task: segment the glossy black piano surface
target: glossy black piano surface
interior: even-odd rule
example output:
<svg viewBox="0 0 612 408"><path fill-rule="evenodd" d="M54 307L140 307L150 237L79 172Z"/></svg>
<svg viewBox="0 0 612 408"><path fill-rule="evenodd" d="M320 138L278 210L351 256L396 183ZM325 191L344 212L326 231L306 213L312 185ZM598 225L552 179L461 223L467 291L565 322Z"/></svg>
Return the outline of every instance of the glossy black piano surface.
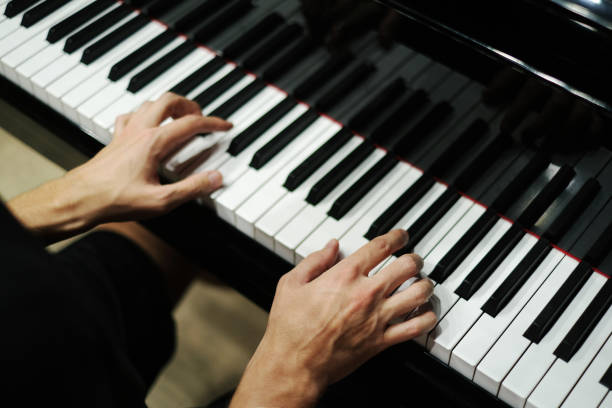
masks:
<svg viewBox="0 0 612 408"><path fill-rule="evenodd" d="M611 406L612 398L604 372L612 363L611 315L612 233L612 172L611 5L606 1L359 1L131 0L121 6L110 0L64 2L53 10L50 0L30 3L12 0L0 22L0 58L3 98L89 156L110 140L113 116L169 89L194 99L209 113L235 119L233 136L202 152L208 139L199 137L167 161L163 173L170 181L211 165L228 173L226 189L202 205L192 203L144 224L264 308L269 308L277 279L308 252L335 236L346 252L395 226L408 229L412 238L407 249L425 255L425 271L437 284L441 322L430 336L388 351L330 390L330 398L359 405L409 406L411 386L430 388L434 406L519 406L526 402L532 406Z"/></svg>

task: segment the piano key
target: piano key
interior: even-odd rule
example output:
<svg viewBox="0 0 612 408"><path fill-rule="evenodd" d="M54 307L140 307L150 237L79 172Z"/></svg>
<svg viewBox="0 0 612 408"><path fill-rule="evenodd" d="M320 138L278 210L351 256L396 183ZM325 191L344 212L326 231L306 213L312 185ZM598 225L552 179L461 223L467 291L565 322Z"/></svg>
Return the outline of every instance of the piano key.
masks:
<svg viewBox="0 0 612 408"><path fill-rule="evenodd" d="M602 310L600 317L603 317L596 327L585 340L584 346L575 352L568 361L558 358L551 367L528 398L527 407L538 407L559 406L563 401L571 389L575 386L579 379L612 332L612 309ZM609 280L600 275L596 277L603 281Z"/></svg>
<svg viewBox="0 0 612 408"><path fill-rule="evenodd" d="M374 166L344 192L333 204L328 215L337 220L341 219L347 213L380 181L385 177L398 162L398 160L388 153L383 158L378 161Z"/></svg>
<svg viewBox="0 0 612 408"><path fill-rule="evenodd" d="M375 97L364 106L361 110L357 111L349 121L348 126L356 130L361 130L363 125L369 121L374 117L378 116L384 109L388 107L392 101L396 100L403 94L406 89L406 84L402 78L397 78L381 89Z"/></svg>
<svg viewBox="0 0 612 408"><path fill-rule="evenodd" d="M22 18L21 25L24 27L28 28L37 23L62 7L69 3L72 0L44 0L44 1L30 9L25 12Z"/></svg>
<svg viewBox="0 0 612 408"><path fill-rule="evenodd" d="M262 77L267 81L272 82L276 80L309 55L315 48L315 42L309 37L303 37L293 44L270 63L268 67L263 72Z"/></svg>
<svg viewBox="0 0 612 408"><path fill-rule="evenodd" d="M608 392L600 404L598 408L612 408L612 392Z"/></svg>
<svg viewBox="0 0 612 408"><path fill-rule="evenodd" d="M150 38L155 36L165 29L162 25L152 22L117 46L98 60L89 65L79 64L80 56L76 55L57 59L49 68L38 73L32 79L32 84L41 89L40 93L46 98L53 107L62 112L78 123L79 119L77 107L96 94L109 83L107 77L110 69L116 60L128 54Z"/></svg>
<svg viewBox="0 0 612 408"><path fill-rule="evenodd" d="M606 283L595 297L575 324L554 352L557 357L566 362L569 362L591 334L602 318L605 313L609 310L612 303L612 279L607 279Z"/></svg>
<svg viewBox="0 0 612 408"><path fill-rule="evenodd" d="M612 243L610 239L612 236L612 222L609 222L607 226L604 231L599 234L599 237L591 247L583 259L587 262L594 266L599 266L608 253L609 254L612 248Z"/></svg>
<svg viewBox="0 0 612 408"><path fill-rule="evenodd" d="M274 251L274 236L307 205L305 199L309 191L315 183L358 146L363 141L358 137L354 136L345 128L341 128L308 157L311 157L323 149L323 147L338 136L348 137L345 143L332 153L328 160L321 163L295 190L289 191L281 186L283 174L279 174L269 182L271 186L266 188L267 197L271 198L269 208L261 218L255 223L255 239ZM294 171L289 168L285 173Z"/></svg>
<svg viewBox="0 0 612 408"><path fill-rule="evenodd" d="M234 68L231 72L226 75L195 97L192 99L203 107L209 105L213 101L240 81L246 76L239 68Z"/></svg>
<svg viewBox="0 0 612 408"><path fill-rule="evenodd" d="M290 98L286 98L266 114L239 135L233 139L228 149L228 153L233 156L235 156L243 152L255 140L264 132L284 116L298 104Z"/></svg>
<svg viewBox="0 0 612 408"><path fill-rule="evenodd" d="M153 0L140 9L145 14L151 17L158 18L160 17L173 8L177 6L174 2L167 0Z"/></svg>
<svg viewBox="0 0 612 408"><path fill-rule="evenodd" d="M606 369L612 363L612 338L609 337L603 346L599 351L585 372L580 378L576 385L569 394L561 406L564 408L580 408L589 406L596 407L602 400L611 386L606 387L600 380Z"/></svg>
<svg viewBox="0 0 612 408"><path fill-rule="evenodd" d="M126 38L138 31L149 23L149 18L141 14L122 25L93 44L89 45L83 52L81 59L81 62L87 65L99 58Z"/></svg>
<svg viewBox="0 0 612 408"><path fill-rule="evenodd" d="M178 178L191 163L197 160L198 157L210 147L210 139L215 138L216 134L221 136L215 144L215 148L210 155L207 156L205 161L197 166L192 172L199 172L208 170L217 169L222 163L230 158L229 154L225 151L231 140L235 136L239 134L264 115L284 98L284 94L270 87L266 87L260 94L256 96L237 111L232 114L228 119L234 122L234 126L228 132L217 132L205 137L197 136L187 143L167 160L163 167L164 174L171 179ZM226 175L223 176L225 181Z"/></svg>
<svg viewBox="0 0 612 408"><path fill-rule="evenodd" d="M601 378L600 383L605 386L609 389L612 389L612 364L611 364Z"/></svg>
<svg viewBox="0 0 612 408"><path fill-rule="evenodd" d="M168 27L177 32L184 32L217 11L227 3L225 0L205 0L194 3L188 3L173 10L173 12L167 18Z"/></svg>
<svg viewBox="0 0 612 408"><path fill-rule="evenodd" d="M132 52L121 60L113 65L109 73L108 78L113 81L117 81L122 78L154 53L171 42L176 39L175 34L169 31L165 31L149 41L136 50Z"/></svg>
<svg viewBox="0 0 612 408"><path fill-rule="evenodd" d="M114 3L110 0L95 0L69 17L51 27L48 32L46 38L47 41L52 44L58 41L87 22L94 19L96 17L101 13L111 7Z"/></svg>
<svg viewBox="0 0 612 408"><path fill-rule="evenodd" d="M184 96L194 89L198 85L208 78L214 73L223 67L225 64L221 58L216 56L196 70L190 75L184 79L169 91Z"/></svg>
<svg viewBox="0 0 612 408"><path fill-rule="evenodd" d="M549 244L549 239L556 243L571 224L568 220L575 220L582 213L599 189L599 183L594 179L589 179L582 187L544 233L538 242L516 268L500 286L483 307L483 311L495 317L499 312L512 298L521 287L524 282L532 275L539 264L547 255L552 248Z"/></svg>
<svg viewBox="0 0 612 408"><path fill-rule="evenodd" d="M367 62L363 62L353 68L339 79L340 80L333 84L333 88L319 98L315 104L316 108L322 111L327 111L348 93L356 87L361 82L367 79L375 70L375 66L372 64Z"/></svg>
<svg viewBox="0 0 612 408"><path fill-rule="evenodd" d="M278 134L275 138L271 140L254 154L250 164L254 169L259 169L269 162L271 160L309 126L317 120L318 116L314 111L308 110L299 118L282 132Z"/></svg>
<svg viewBox="0 0 612 408"><path fill-rule="evenodd" d="M553 351L575 322L586 307L588 303L602 286L605 280L601 275L592 273L577 296L564 311L561 317L539 344L532 343L501 384L499 398L512 405L524 405L528 397L552 365L555 359Z"/></svg>
<svg viewBox="0 0 612 408"><path fill-rule="evenodd" d="M559 250L554 249L539 269L544 275L553 267L551 272L534 294L495 343L478 364L474 377L474 381L493 394L497 395L502 381L510 371L529 346L531 342L522 335L525 330L533 320L533 315L541 311L578 264L576 260L567 256L563 257ZM562 257L561 261L554 267L555 257ZM542 275L533 275L537 277Z"/></svg>
<svg viewBox="0 0 612 408"><path fill-rule="evenodd" d="M253 70L257 68L266 61L270 60L273 55L285 48L288 44L299 36L303 32L303 28L298 23L291 23L283 26L278 30L273 33L271 37L266 40L250 53L243 62L243 65L246 69Z"/></svg>
<svg viewBox="0 0 612 408"><path fill-rule="evenodd" d="M453 111L453 107L447 102L439 102L412 128L408 134L400 139L397 144L391 148L401 156L406 156L407 152L416 147L421 142L423 135L428 136L437 128L443 124L445 120L449 118Z"/></svg>
<svg viewBox="0 0 612 408"><path fill-rule="evenodd" d="M0 40L2 39L11 33L15 31L20 27L19 20L16 18L6 18L1 21L0 22Z"/></svg>
<svg viewBox="0 0 612 408"><path fill-rule="evenodd" d="M132 12L127 6L119 5L110 11L86 26L70 36L66 41L64 48L64 52L71 53L75 51L95 37L125 18L127 16L132 14Z"/></svg>
<svg viewBox="0 0 612 408"><path fill-rule="evenodd" d="M245 32L222 50L222 55L227 58L234 59L240 56L272 32L284 22L284 20L278 13L274 12L268 15L258 23Z"/></svg>
<svg viewBox="0 0 612 408"><path fill-rule="evenodd" d="M196 41L202 43L207 43L210 39L212 37L230 25L237 19L248 12L253 6L250 0L236 0L209 17L202 25L199 25L194 28L195 32L192 38Z"/></svg>
<svg viewBox="0 0 612 408"><path fill-rule="evenodd" d="M33 6L41 0L12 0L7 3L4 13L4 15L10 18L15 17L16 15L21 13Z"/></svg>
<svg viewBox="0 0 612 408"><path fill-rule="evenodd" d="M390 113L385 116L379 126L371 133L371 139L378 143L388 140L394 135L398 134L402 128L402 124L408 122L415 117L417 113L423 109L429 103L429 98L425 90L418 89L410 95L404 98Z"/></svg>
<svg viewBox="0 0 612 408"><path fill-rule="evenodd" d="M350 63L353 57L350 53L340 53L330 56L328 60L316 70L313 72L300 83L296 87L293 92L294 96L299 99L305 99L308 97L334 76L343 68Z"/></svg>
<svg viewBox="0 0 612 408"><path fill-rule="evenodd" d="M384 153L381 149L377 149L369 155L349 174L321 201L316 205L309 204L280 231L275 237L275 252L285 259L291 262L295 262L296 253L295 252L298 247L327 217L327 213L338 196L370 169L375 163L383 157Z"/></svg>
<svg viewBox="0 0 612 408"><path fill-rule="evenodd" d="M224 118L228 116L242 106L265 88L265 83L259 79L255 79L255 80L221 105L214 109L209 115Z"/></svg>
<svg viewBox="0 0 612 408"><path fill-rule="evenodd" d="M347 128L343 128L331 138L323 145L289 174L283 185L288 191L293 191L297 188L329 159L333 155L345 145L352 136L352 134Z"/></svg>

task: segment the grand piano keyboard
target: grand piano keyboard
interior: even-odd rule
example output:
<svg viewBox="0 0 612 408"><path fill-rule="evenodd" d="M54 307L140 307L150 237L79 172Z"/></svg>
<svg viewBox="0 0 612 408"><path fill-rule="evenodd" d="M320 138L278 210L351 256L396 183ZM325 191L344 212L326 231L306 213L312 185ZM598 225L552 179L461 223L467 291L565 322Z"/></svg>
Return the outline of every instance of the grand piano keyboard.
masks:
<svg viewBox="0 0 612 408"><path fill-rule="evenodd" d="M383 49L375 32L356 37L348 50L331 54L310 37L297 1L137 0L121 3L110 0L0 0L0 64L2 75L80 126L84 131L105 145L111 140L115 117L171 90L199 102L204 114L225 117L235 124L229 132L197 136L169 158L161 171L173 180L201 170L219 169L224 176L224 187L205 200L225 221L294 265L331 238L339 238L342 254L349 254L372 238L393 228L407 228L411 238L407 249L424 257L423 274L433 279L440 320L435 330L415 340L437 358L511 406L612 407L612 283L608 277L612 269L612 153L602 148L562 157L513 143L512 132L501 131L508 111L481 103L484 85L400 43Z"/></svg>

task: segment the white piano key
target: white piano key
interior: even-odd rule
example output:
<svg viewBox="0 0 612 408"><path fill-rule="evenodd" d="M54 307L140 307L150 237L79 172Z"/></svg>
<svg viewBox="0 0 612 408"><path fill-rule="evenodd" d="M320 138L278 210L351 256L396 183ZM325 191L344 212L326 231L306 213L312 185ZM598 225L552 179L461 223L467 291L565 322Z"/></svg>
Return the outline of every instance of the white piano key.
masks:
<svg viewBox="0 0 612 408"><path fill-rule="evenodd" d="M600 275L593 273L555 324L543 339L537 344L532 343L502 383L500 388L499 397L510 405L517 406L524 406L528 397L552 365L555 359L553 352L583 312L587 305L603 285Z"/></svg>
<svg viewBox="0 0 612 408"><path fill-rule="evenodd" d="M106 108L94 118L94 122L100 126L109 129L114 123L116 117L120 114L133 111L139 107L142 103L150 99L155 99L153 96L157 93L162 93L169 90L175 84L194 66L201 64L212 58L210 53L197 48L191 53L185 57L171 68L153 80L139 91L135 93L127 91L117 100L111 105Z"/></svg>
<svg viewBox="0 0 612 408"><path fill-rule="evenodd" d="M599 408L612 408L612 391L609 391L606 395L602 401L599 406Z"/></svg>
<svg viewBox="0 0 612 408"><path fill-rule="evenodd" d="M434 286L433 298L435 296L437 307L437 312L438 322L442 321L449 311L459 298L456 294L445 287L438 284ZM432 334L434 335L438 332L449 326L452 322L447 321L443 322L443 328L436 326L433 330L428 333L424 333L414 339L419 344L425 347L432 348L429 344L428 340ZM443 360L445 356L441 354Z"/></svg>
<svg viewBox="0 0 612 408"><path fill-rule="evenodd" d="M573 387L574 387L597 353L601 348L612 332L612 309L608 309L607 313L603 317L592 331L578 351L572 356L568 363L559 358L557 358L552 366L536 387L527 400L527 407L532 408L540 408L554 406L559 406ZM599 282L600 287L604 285L607 279L603 276L596 273L591 277ZM588 305L590 298L584 302ZM608 356L612 357L612 353Z"/></svg>
<svg viewBox="0 0 612 408"><path fill-rule="evenodd" d="M276 184L266 182L258 188L258 190L242 203L235 212L236 227L241 231L250 237L254 237L254 225L259 218L279 199L278 188ZM285 170L285 178L293 168L286 167L288 163L298 163L304 160L323 143L339 130L341 126L322 116L304 130L298 139L304 137L309 139L312 138L316 142L305 146L299 153L283 163Z"/></svg>
<svg viewBox="0 0 612 408"><path fill-rule="evenodd" d="M572 408L595 407L602 401L608 391L607 387L599 382L612 363L612 337L608 337L607 341L597 354L568 396L562 404L562 408ZM600 324L607 321L605 315ZM607 322L612 321L612 317L608 316Z"/></svg>
<svg viewBox="0 0 612 408"><path fill-rule="evenodd" d="M413 184L422 176L422 171L407 164L402 164L409 167L410 169L387 194L383 195L373 208L363 216L339 241L339 250L342 257L352 253L369 241L364 237L373 222L388 208Z"/></svg>
<svg viewBox="0 0 612 408"><path fill-rule="evenodd" d="M22 19L23 12L11 18L7 18L0 23L0 40L1 40L15 31L20 27L21 17Z"/></svg>
<svg viewBox="0 0 612 408"><path fill-rule="evenodd" d="M231 115L227 119L235 125L227 132L223 132L223 137L218 142L214 149L202 164L199 165L191 172L196 173L219 168L229 157L226 151L232 138L239 134L262 116L274 106L277 101L281 100L284 96L281 91L277 91L268 86L265 90ZM170 178L177 178L193 160L197 158L199 154L206 150L205 141L206 138L196 137L186 144L164 163L163 169L165 174Z"/></svg>
<svg viewBox="0 0 612 408"><path fill-rule="evenodd" d="M0 40L0 57L3 57L22 44L39 33L45 30L55 23L68 16L76 9L83 4L83 1L78 0L74 0L69 2L29 27L28 28L21 26ZM4 69L1 70L6 74ZM18 20L22 20L20 16Z"/></svg>
<svg viewBox="0 0 612 408"><path fill-rule="evenodd" d="M296 250L296 255L303 259L311 253L320 249L332 238L339 239L374 205L387 190L397 183L400 177L403 177L408 169L406 166L402 166L398 163L369 191L365 194L363 198L348 212L339 220L328 216L323 223L304 240Z"/></svg>
<svg viewBox="0 0 612 408"><path fill-rule="evenodd" d="M453 351L451 359L451 366L472 380L477 365L491 348L535 292L558 264L564 256L562 252L553 249L524 284L509 303L494 318L484 312Z"/></svg>
<svg viewBox="0 0 612 408"><path fill-rule="evenodd" d="M79 121L81 125L90 129L95 129L98 133L102 133L106 128L96 129L95 124L93 120L95 116L105 108L116 101L122 95L127 92L126 88L132 75L138 72L143 68L149 65L176 47L182 44L185 40L181 38L176 38L137 66L119 80L113 82L106 78L102 81L105 85L89 99L78 107Z"/></svg>
<svg viewBox="0 0 612 408"><path fill-rule="evenodd" d="M506 330L477 366L474 381L488 391L497 396L501 382L512 368L530 344L529 340L525 338L523 334L535 318L551 299L578 264L573 258L565 256L524 307Z"/></svg>
<svg viewBox="0 0 612 408"><path fill-rule="evenodd" d="M231 87L225 92L208 105L202 109L204 115L208 115L243 89L257 78L251 74L247 74L247 75Z"/></svg>
<svg viewBox="0 0 612 408"><path fill-rule="evenodd" d="M275 237L275 252L290 262L295 263L295 251L300 244L326 219L327 213L330 209L334 201L384 155L383 150L377 149L374 153L369 156L327 195L320 203L315 206L309 204L278 233Z"/></svg>
<svg viewBox="0 0 612 408"><path fill-rule="evenodd" d="M312 186L329 172L355 148L363 141L357 137L353 137L346 142L340 149L312 174L297 188L293 191L287 191L282 185L285 181L289 173L295 169L300 163L291 163L289 172L284 172L270 181L276 188L273 194L270 196L275 198L269 201L276 203L255 223L255 239L270 249L274 251L274 236L297 214L307 205L305 200Z"/></svg>
<svg viewBox="0 0 612 408"><path fill-rule="evenodd" d="M205 90L217 82L235 69L235 65L231 64L226 64L196 87L185 96L189 99L193 99Z"/></svg>
<svg viewBox="0 0 612 408"><path fill-rule="evenodd" d="M399 228L407 230L441 195L445 192L447 188L443 183L435 182L432 186L423 196L419 201L412 206L408 211L391 229Z"/></svg>

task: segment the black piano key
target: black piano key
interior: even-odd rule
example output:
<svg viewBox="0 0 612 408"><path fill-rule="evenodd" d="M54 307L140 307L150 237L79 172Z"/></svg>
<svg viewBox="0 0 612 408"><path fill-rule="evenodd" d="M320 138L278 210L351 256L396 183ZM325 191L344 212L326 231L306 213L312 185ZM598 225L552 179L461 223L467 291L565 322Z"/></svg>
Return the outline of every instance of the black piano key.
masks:
<svg viewBox="0 0 612 408"><path fill-rule="evenodd" d="M111 67L108 77L111 81L117 81L133 69L152 55L171 42L176 38L175 34L168 30L160 34L126 56Z"/></svg>
<svg viewBox="0 0 612 408"><path fill-rule="evenodd" d="M350 118L348 126L357 131L361 130L365 124L369 122L376 117L394 101L398 98L405 92L406 88L405 81L401 78L397 78L376 94L372 100Z"/></svg>
<svg viewBox="0 0 612 408"><path fill-rule="evenodd" d="M198 95L193 99L195 101L203 108L212 102L238 82L245 77L245 74L241 72L238 68L236 68L221 79Z"/></svg>
<svg viewBox="0 0 612 408"><path fill-rule="evenodd" d="M542 154L537 154L531 158L531 159L526 166L524 166L514 179L513 179L495 199L490 208L498 212L503 213L509 208L516 198L522 194L526 189L549 164L550 163L546 156Z"/></svg>
<svg viewBox="0 0 612 408"><path fill-rule="evenodd" d="M553 248L546 239L539 239L527 254L502 283L485 303L482 308L483 312L487 313L494 317L507 305L520 289L527 280L535 271Z"/></svg>
<svg viewBox="0 0 612 408"><path fill-rule="evenodd" d="M605 258L612 248L612 222L610 222L604 231L603 231L584 257L583 260L589 263L595 267L599 266L600 262Z"/></svg>
<svg viewBox="0 0 612 408"><path fill-rule="evenodd" d="M231 59L235 59L251 48L265 37L272 32L284 22L284 18L275 12L268 15L223 49L223 56Z"/></svg>
<svg viewBox="0 0 612 408"><path fill-rule="evenodd" d="M177 4L176 2L169 0L156 0L144 6L141 11L145 14L152 17L159 17L169 10L176 6Z"/></svg>
<svg viewBox="0 0 612 408"><path fill-rule="evenodd" d="M471 123L469 127L438 156L429 167L428 172L434 176L441 177L452 164L463 156L468 149L480 138L488 131L489 127L488 123L482 119L478 118Z"/></svg>
<svg viewBox="0 0 612 408"><path fill-rule="evenodd" d="M264 63L270 60L276 53L302 34L303 28L297 23L293 23L284 26L264 42L257 47L243 62L244 67L250 70L254 70Z"/></svg>
<svg viewBox="0 0 612 408"><path fill-rule="evenodd" d="M409 252L416 246L427 233L448 211L459 199L460 195L456 190L451 187L446 190L408 229L409 237L409 241L405 247L405 250Z"/></svg>
<svg viewBox="0 0 612 408"><path fill-rule="evenodd" d="M208 18L203 26L198 28L193 36L194 40L202 43L206 43L214 36L224 29L228 27L236 20L249 11L253 6L250 0L239 0L222 9Z"/></svg>
<svg viewBox="0 0 612 408"><path fill-rule="evenodd" d="M391 148L394 151L400 156L404 156L409 152L419 145L421 141L442 125L447 118L453 113L453 107L447 102L440 102L433 107L415 126L411 128L407 134L399 139Z"/></svg>
<svg viewBox="0 0 612 408"><path fill-rule="evenodd" d="M53 44L63 38L83 24L99 15L103 11L112 6L114 2L110 0L96 0L60 22L52 26L48 31L46 39L49 43Z"/></svg>
<svg viewBox="0 0 612 408"><path fill-rule="evenodd" d="M538 194L521 213L516 222L526 228L530 228L534 224L557 197L568 185L575 175L575 172L571 166L565 165L559 169L555 175Z"/></svg>
<svg viewBox="0 0 612 408"><path fill-rule="evenodd" d="M478 219L447 253L443 257L434 268L429 277L433 280L440 283L444 282L467 256L493 226L498 220L497 215L489 209L478 218Z"/></svg>
<svg viewBox="0 0 612 408"><path fill-rule="evenodd" d="M339 163L317 182L313 186L309 192L306 201L312 205L316 205L320 202L344 179L374 151L376 147L367 141L364 141L352 151Z"/></svg>
<svg viewBox="0 0 612 408"><path fill-rule="evenodd" d="M338 220L342 218L346 214L381 180L385 177L398 162L398 160L390 154L387 154L382 158L371 168L346 190L341 196L336 199L328 213L328 215Z"/></svg>
<svg viewBox="0 0 612 408"><path fill-rule="evenodd" d="M266 81L272 82L279 78L292 68L298 64L301 60L309 55L311 51L315 49L315 44L310 37L303 37L278 56L263 73L262 76Z"/></svg>
<svg viewBox="0 0 612 408"><path fill-rule="evenodd" d="M95 61L114 47L149 23L151 21L145 16L141 14L126 22L91 45L84 50L82 55L81 62L85 64L89 64Z"/></svg>
<svg viewBox="0 0 612 408"><path fill-rule="evenodd" d="M66 4L70 2L70 0L46 0L41 3L35 6L29 10L25 12L22 18L21 25L26 28L31 26L60 8Z"/></svg>
<svg viewBox="0 0 612 408"><path fill-rule="evenodd" d="M590 276L592 272L591 266L585 262L581 262L574 270L565 282L524 333L524 337L535 343L539 343L548 332Z"/></svg>
<svg viewBox="0 0 612 408"><path fill-rule="evenodd" d="M601 187L599 182L593 178L589 178L583 185L578 192L571 200L542 235L542 237L552 242L557 242L575 221L591 202L597 194Z"/></svg>
<svg viewBox="0 0 612 408"><path fill-rule="evenodd" d="M138 8L143 5L149 2L151 0L123 0L124 3L134 8Z"/></svg>
<svg viewBox="0 0 612 408"><path fill-rule="evenodd" d="M161 57L132 77L127 87L128 91L135 93L147 85L152 81L177 63L182 59L193 51L197 47L192 43L186 40L186 42L178 46L167 54Z"/></svg>
<svg viewBox="0 0 612 408"><path fill-rule="evenodd" d="M406 213L409 209L413 207L434 184L435 180L426 174L424 174L416 181L386 210L373 222L364 237L370 240L389 231Z"/></svg>
<svg viewBox="0 0 612 408"><path fill-rule="evenodd" d="M128 7L121 5L97 19L66 39L63 51L67 53L72 53L97 36L127 16L132 12Z"/></svg>
<svg viewBox="0 0 612 408"><path fill-rule="evenodd" d="M185 96L186 95L214 73L216 72L225 65L224 61L219 57L216 56L173 87L170 92Z"/></svg>
<svg viewBox="0 0 612 408"><path fill-rule="evenodd" d="M298 187L343 146L350 140L353 135L351 131L346 128L342 128L331 138L320 147L310 156L289 174L283 186L290 191L294 191Z"/></svg>
<svg viewBox="0 0 612 408"><path fill-rule="evenodd" d="M578 192L555 218L552 223L542 236L526 256L514 269L483 306L482 310L492 316L496 316L508 303L537 268L548 254L552 248L549 244L549 241L555 243L560 239L570 226L580 215L586 208L597 193L600 187L599 183L594 179L588 179Z"/></svg>
<svg viewBox="0 0 612 408"><path fill-rule="evenodd" d="M183 32L206 19L222 7L227 4L227 0L206 0L196 5L194 8L187 8L183 14L174 21L169 23L169 27L178 32Z"/></svg>
<svg viewBox="0 0 612 408"><path fill-rule="evenodd" d="M316 108L322 111L327 111L343 98L375 71L374 65L367 62L363 62L351 70L336 84L327 92L318 99L315 104Z"/></svg>
<svg viewBox="0 0 612 408"><path fill-rule="evenodd" d="M276 123L292 109L298 104L291 98L286 98L260 118L253 123L233 139L228 149L228 153L233 156L240 154L245 149L262 134Z"/></svg>
<svg viewBox="0 0 612 408"><path fill-rule="evenodd" d="M481 287L508 255L517 244L524 236L525 232L517 224L513 224L511 228L505 232L501 239L493 246L462 282L456 290L455 293L467 300Z"/></svg>
<svg viewBox="0 0 612 408"><path fill-rule="evenodd" d="M570 330L559 345L554 352L556 356L564 361L568 362L580 348L591 333L608 310L612 304L612 279L607 279L607 281L592 300L583 313Z"/></svg>
<svg viewBox="0 0 612 408"><path fill-rule="evenodd" d="M250 166L256 169L260 169L281 151L318 118L317 113L312 110L308 110L295 121L255 153L251 161Z"/></svg>
<svg viewBox="0 0 612 408"><path fill-rule="evenodd" d="M612 363L610 366L604 374L600 381L601 384L605 386L609 389L612 390Z"/></svg>
<svg viewBox="0 0 612 408"><path fill-rule="evenodd" d="M350 53L340 53L332 56L321 66L299 84L292 93L297 99L305 99L317 90L350 63L353 57Z"/></svg>
<svg viewBox="0 0 612 408"><path fill-rule="evenodd" d="M486 147L478 153L476 157L464 168L454 181L453 185L458 189L462 191L465 191L473 185L481 175L485 172L487 168L493 164L495 159L499 157L504 150L511 144L511 139L500 133L498 136L488 143Z"/></svg>
<svg viewBox="0 0 612 408"><path fill-rule="evenodd" d="M223 118L227 118L265 88L265 83L259 79L256 79L239 92L211 112L208 116L215 116Z"/></svg>
<svg viewBox="0 0 612 408"><path fill-rule="evenodd" d="M13 0L8 2L6 6L4 14L6 17L11 18L22 12L40 1L41 0Z"/></svg>
<svg viewBox="0 0 612 408"><path fill-rule="evenodd" d="M385 141L392 139L393 137L398 131L403 123L409 120L417 114L429 101L427 94L424 90L420 89L415 91L401 102L398 106L385 117L377 128L372 131L371 139L380 144Z"/></svg>

